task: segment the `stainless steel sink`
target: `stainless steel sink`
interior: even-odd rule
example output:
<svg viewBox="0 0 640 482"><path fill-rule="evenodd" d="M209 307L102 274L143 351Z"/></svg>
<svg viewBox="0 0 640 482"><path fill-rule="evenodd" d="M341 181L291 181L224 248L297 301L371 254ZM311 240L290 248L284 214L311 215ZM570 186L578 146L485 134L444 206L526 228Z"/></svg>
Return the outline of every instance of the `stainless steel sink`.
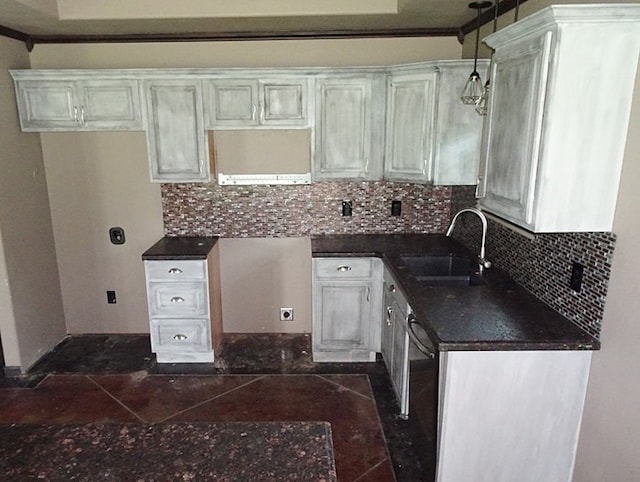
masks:
<svg viewBox="0 0 640 482"><path fill-rule="evenodd" d="M404 266L412 277L418 281L447 284L469 284L476 264L472 260L467 257L463 257L452 254L447 255L401 256L400 258Z"/></svg>

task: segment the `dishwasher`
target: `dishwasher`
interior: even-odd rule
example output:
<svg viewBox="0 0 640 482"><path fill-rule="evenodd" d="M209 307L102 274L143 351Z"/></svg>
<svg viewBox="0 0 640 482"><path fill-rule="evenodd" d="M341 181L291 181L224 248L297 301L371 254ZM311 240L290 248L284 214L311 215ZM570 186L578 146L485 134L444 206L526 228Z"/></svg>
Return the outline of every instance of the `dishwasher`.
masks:
<svg viewBox="0 0 640 482"><path fill-rule="evenodd" d="M427 333L415 316L410 313L407 317L407 330L409 337L408 362L408 416L413 443L423 468L425 479L429 481L435 480L437 453L439 359L437 351L434 347Z"/></svg>

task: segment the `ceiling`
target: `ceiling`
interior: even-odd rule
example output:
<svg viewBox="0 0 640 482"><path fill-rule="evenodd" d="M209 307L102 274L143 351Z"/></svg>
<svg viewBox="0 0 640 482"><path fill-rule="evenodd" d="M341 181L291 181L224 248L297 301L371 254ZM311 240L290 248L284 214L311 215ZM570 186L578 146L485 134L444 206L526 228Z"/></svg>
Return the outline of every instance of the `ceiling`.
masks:
<svg viewBox="0 0 640 482"><path fill-rule="evenodd" d="M104 41L156 41L276 38L333 38L383 36L456 36L461 38L475 27L475 11L468 7L468 0L134 0L0 0L0 34L25 41L30 48L35 43L58 43ZM517 0L504 0L498 4L500 14L512 8ZM493 9L488 9L482 19L487 21L493 18Z"/></svg>

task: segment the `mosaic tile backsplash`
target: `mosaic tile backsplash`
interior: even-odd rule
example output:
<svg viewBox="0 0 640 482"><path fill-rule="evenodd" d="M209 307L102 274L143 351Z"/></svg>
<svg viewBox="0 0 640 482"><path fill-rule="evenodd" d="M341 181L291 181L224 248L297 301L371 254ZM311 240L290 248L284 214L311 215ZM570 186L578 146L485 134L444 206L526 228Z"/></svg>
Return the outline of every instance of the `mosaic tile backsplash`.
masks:
<svg viewBox="0 0 640 482"><path fill-rule="evenodd" d="M220 186L216 184L178 183L161 185L165 236L195 236L204 235L228 237L289 237L321 234L390 233L440 233L445 231L449 221L451 208L452 187L390 182L317 182L310 185L255 186ZM342 200L351 200L353 207L351 217L342 217ZM401 200L401 216L391 216L391 200Z"/></svg>
<svg viewBox="0 0 640 482"><path fill-rule="evenodd" d="M386 182L346 182L340 181L291 186L221 186L217 184L177 183L161 185L165 236L191 236L206 235L228 237L294 237L321 234L444 233L453 215L460 209L475 205L474 188L466 186L458 187ZM527 290L595 337L599 338L616 236L611 233L576 233L540 234L530 239L490 220L486 248L487 258L497 267L507 272ZM480 229L478 219L462 217L453 235L475 251L479 249ZM573 261L585 266L582 290L575 293L568 287ZM345 199L353 202L353 216L343 218L341 206ZM391 200L402 200L402 216L391 216Z"/></svg>
<svg viewBox="0 0 640 482"><path fill-rule="evenodd" d="M486 257L497 267L509 273L511 277L526 289L567 318L595 337L599 339L616 238L613 233L603 232L537 234L534 239L530 239L496 222L489 220L486 247ZM480 224L477 219L472 218L456 224L454 236L475 251L479 250L480 232ZM580 292L576 292L569 288L573 261L584 265L583 283Z"/></svg>

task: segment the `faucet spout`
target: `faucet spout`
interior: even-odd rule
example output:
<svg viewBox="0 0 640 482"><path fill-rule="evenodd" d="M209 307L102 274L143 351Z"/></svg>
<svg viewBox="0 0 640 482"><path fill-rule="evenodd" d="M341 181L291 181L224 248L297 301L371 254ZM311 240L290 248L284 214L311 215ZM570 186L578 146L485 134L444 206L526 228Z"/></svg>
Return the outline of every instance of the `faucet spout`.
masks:
<svg viewBox="0 0 640 482"><path fill-rule="evenodd" d="M490 268L491 264L485 257L485 248L487 228L487 218L481 210L477 208L465 208L456 213L447 229L446 236L450 237L454 229L456 221L461 214L468 212L472 213L478 216L482 224L482 234L480 252L478 257L479 273L483 275L484 269Z"/></svg>

